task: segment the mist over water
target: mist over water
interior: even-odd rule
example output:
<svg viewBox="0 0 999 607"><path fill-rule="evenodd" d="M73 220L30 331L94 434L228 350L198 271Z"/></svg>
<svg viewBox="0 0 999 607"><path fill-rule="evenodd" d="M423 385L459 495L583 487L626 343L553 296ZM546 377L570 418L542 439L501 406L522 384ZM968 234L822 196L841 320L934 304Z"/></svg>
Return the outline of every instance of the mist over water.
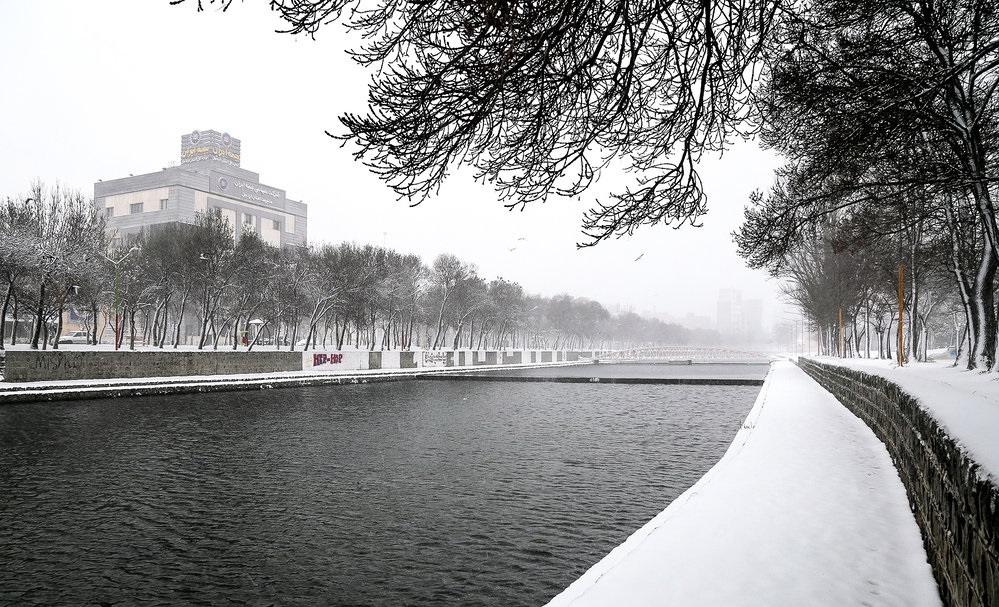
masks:
<svg viewBox="0 0 999 607"><path fill-rule="evenodd" d="M316 388L0 407L0 604L313 605L537 605L549 600L698 479L724 452L754 401L759 388L686 386L460 382L403 382Z"/></svg>

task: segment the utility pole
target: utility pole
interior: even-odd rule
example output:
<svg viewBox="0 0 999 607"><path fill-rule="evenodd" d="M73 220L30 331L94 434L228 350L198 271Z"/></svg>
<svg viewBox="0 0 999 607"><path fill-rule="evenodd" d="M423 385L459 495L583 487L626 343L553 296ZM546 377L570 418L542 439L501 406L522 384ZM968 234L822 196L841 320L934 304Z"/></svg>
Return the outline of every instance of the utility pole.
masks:
<svg viewBox="0 0 999 607"><path fill-rule="evenodd" d="M840 306L839 311L839 357L841 358L845 357L844 349L843 330L842 313L842 309Z"/></svg>

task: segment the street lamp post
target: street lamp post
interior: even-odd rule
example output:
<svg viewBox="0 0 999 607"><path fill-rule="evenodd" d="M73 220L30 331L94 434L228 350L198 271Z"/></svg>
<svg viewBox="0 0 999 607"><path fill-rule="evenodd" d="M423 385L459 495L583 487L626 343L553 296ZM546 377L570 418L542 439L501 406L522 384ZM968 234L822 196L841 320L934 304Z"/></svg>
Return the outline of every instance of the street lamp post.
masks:
<svg viewBox="0 0 999 607"><path fill-rule="evenodd" d="M132 253L139 251L139 248L133 246L119 259L116 261L105 255L104 258L114 265L115 271L114 291L115 299L114 301L115 305L114 344L114 349L119 351L119 290L118 286L119 280L119 270L120 264L126 260Z"/></svg>

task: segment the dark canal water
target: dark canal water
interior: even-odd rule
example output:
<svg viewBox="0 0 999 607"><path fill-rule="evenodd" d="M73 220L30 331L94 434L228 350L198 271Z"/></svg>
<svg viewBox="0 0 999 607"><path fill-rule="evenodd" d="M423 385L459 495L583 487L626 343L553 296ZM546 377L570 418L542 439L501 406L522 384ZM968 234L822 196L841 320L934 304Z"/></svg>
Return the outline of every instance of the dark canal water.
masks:
<svg viewBox="0 0 999 607"><path fill-rule="evenodd" d="M540 605L550 599L691 485L722 456L758 394L757 387L672 386L410 381L391 383L0 407L0 605Z"/></svg>
<svg viewBox="0 0 999 607"><path fill-rule="evenodd" d="M648 379L665 378L733 379L756 379L763 380L769 370L769 364L642 364L620 363L601 363L554 367L542 367L523 369L515 369L491 371L489 375L543 377L588 377L611 378L644 378Z"/></svg>

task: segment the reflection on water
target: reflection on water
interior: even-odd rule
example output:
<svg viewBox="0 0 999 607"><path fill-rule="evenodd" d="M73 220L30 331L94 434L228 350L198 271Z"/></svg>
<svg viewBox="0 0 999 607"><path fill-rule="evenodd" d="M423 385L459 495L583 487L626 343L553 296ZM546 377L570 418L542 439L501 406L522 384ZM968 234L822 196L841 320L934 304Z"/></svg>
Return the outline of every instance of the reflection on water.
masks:
<svg viewBox="0 0 999 607"><path fill-rule="evenodd" d="M700 477L721 456L752 404L759 388L725 387L405 382L316 388L0 407L0 604L309 605L538 605L551 598Z"/></svg>

